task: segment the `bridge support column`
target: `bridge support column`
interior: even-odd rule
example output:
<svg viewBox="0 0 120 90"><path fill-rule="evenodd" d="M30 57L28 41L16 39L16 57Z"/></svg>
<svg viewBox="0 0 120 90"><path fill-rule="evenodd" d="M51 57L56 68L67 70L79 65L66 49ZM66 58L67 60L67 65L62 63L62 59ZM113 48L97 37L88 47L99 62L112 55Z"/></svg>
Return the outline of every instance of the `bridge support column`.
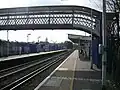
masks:
<svg viewBox="0 0 120 90"><path fill-rule="evenodd" d="M78 46L79 54L79 59L80 57L81 48L80 45L80 38L79 41L78 45L79 47Z"/></svg>
<svg viewBox="0 0 120 90"><path fill-rule="evenodd" d="M92 33L91 36L91 44L90 57L91 65L90 69L93 69L93 60L92 56L93 54L91 53L93 53L92 49L93 51L92 47L93 49L92 44L93 46L92 42L93 44L92 39Z"/></svg>

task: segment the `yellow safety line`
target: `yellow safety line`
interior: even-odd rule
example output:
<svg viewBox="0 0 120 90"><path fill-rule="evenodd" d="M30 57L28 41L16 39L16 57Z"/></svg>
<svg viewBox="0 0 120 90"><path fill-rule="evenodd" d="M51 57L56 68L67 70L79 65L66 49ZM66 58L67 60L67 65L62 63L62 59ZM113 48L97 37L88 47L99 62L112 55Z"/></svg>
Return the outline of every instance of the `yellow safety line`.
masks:
<svg viewBox="0 0 120 90"><path fill-rule="evenodd" d="M72 78L70 85L70 90L74 90L71 88L73 88L73 84L75 72L76 62L76 58L75 60L74 67L73 71Z"/></svg>

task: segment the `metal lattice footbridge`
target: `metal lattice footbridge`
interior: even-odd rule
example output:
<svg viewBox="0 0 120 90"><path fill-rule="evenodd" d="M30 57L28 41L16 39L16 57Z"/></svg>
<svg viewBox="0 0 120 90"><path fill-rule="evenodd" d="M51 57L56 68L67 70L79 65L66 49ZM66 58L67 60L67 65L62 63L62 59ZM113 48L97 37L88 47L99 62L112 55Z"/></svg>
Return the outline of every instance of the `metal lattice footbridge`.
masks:
<svg viewBox="0 0 120 90"><path fill-rule="evenodd" d="M0 9L0 30L31 30L29 29L35 30L39 29L37 30L43 29L41 30L48 29L75 29L82 30L86 32L91 33L92 30L93 35L98 36L100 36L101 18L101 12L99 12L95 10L85 7L81 6L36 6L34 7L26 7L10 8Z"/></svg>

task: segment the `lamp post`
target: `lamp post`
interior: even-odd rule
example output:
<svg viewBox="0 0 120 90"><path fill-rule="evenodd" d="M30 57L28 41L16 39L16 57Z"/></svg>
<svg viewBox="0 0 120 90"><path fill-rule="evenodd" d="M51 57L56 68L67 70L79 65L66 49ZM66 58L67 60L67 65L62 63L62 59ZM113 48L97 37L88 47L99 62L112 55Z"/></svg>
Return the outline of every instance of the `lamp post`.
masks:
<svg viewBox="0 0 120 90"><path fill-rule="evenodd" d="M37 40L38 39L38 44L40 41L39 40L41 37L42 36L38 36Z"/></svg>
<svg viewBox="0 0 120 90"><path fill-rule="evenodd" d="M9 30L7 30L7 56L9 56Z"/></svg>
<svg viewBox="0 0 120 90"><path fill-rule="evenodd" d="M27 34L27 44L29 41L29 36L32 34L28 33L30 34Z"/></svg>
<svg viewBox="0 0 120 90"><path fill-rule="evenodd" d="M27 49L27 53L29 53L29 36L32 34L29 34L31 33L27 34L27 45L28 43Z"/></svg>

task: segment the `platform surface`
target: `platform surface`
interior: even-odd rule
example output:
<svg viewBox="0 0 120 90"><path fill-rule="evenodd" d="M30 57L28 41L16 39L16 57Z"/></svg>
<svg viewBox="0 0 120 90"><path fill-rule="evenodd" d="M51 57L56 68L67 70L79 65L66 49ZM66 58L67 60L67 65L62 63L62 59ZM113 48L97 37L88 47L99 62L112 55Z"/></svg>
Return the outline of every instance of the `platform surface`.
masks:
<svg viewBox="0 0 120 90"><path fill-rule="evenodd" d="M59 66L58 67L51 75L46 78L46 80L45 80L37 86L35 90L101 90L101 71L97 69L90 69L90 61L86 61L79 59L78 54L78 50L75 50L63 63Z"/></svg>

